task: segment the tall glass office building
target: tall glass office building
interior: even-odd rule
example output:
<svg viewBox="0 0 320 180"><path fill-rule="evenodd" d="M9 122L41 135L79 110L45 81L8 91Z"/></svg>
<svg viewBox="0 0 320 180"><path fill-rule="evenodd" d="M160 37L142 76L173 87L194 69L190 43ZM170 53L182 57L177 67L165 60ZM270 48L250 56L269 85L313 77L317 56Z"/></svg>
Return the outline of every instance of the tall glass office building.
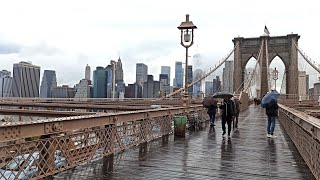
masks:
<svg viewBox="0 0 320 180"><path fill-rule="evenodd" d="M106 72L104 68L100 66L96 67L96 70L94 70L93 75L93 98L106 98Z"/></svg>
<svg viewBox="0 0 320 180"><path fill-rule="evenodd" d="M183 73L182 62L176 62L175 65L175 86L178 87L182 87L183 85Z"/></svg>
<svg viewBox="0 0 320 180"><path fill-rule="evenodd" d="M43 98L51 98L52 96L52 91L54 87L58 87L57 86L56 74L54 70L44 70L43 77L41 82L40 91L40 97Z"/></svg>
<svg viewBox="0 0 320 180"><path fill-rule="evenodd" d="M19 63L15 63L13 66L13 73L12 92L12 96L15 97L39 97L39 93L40 73L40 67L38 66L32 65L31 63L22 61Z"/></svg>

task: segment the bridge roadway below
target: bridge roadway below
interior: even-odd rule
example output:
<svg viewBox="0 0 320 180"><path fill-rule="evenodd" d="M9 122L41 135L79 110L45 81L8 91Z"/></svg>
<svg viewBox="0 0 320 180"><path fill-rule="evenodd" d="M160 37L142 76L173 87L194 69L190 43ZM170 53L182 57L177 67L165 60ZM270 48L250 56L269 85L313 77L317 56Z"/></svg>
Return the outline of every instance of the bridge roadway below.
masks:
<svg viewBox="0 0 320 180"><path fill-rule="evenodd" d="M222 137L221 122L220 118L217 119L215 129L208 126L202 131L192 132L188 133L185 138L177 138L172 135L168 136L168 142L161 139L150 142L146 145L141 145L117 154L113 158L113 166L107 168L106 157L75 168L56 175L53 179L127 179L131 180L140 179L244 179L242 180L252 179L256 180L263 179L315 179L292 142L277 121L275 132L277 138L271 139L266 137L266 116L263 109L258 106L251 106L240 114L239 125L239 129L233 132L230 139Z"/></svg>

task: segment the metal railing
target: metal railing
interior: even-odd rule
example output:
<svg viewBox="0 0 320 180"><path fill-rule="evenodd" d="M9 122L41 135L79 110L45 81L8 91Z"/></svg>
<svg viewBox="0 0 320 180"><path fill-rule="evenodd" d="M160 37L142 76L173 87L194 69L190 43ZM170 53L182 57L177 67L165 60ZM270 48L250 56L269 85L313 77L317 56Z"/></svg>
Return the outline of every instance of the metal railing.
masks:
<svg viewBox="0 0 320 180"><path fill-rule="evenodd" d="M280 104L279 116L279 120L285 129L290 138L294 143L296 147L316 179L320 179L320 119L310 116L304 113L289 107Z"/></svg>
<svg viewBox="0 0 320 180"><path fill-rule="evenodd" d="M195 113L200 114L204 114L205 112L201 104L187 108L182 107L166 108L109 114L102 114L74 117L49 119L33 122L7 123L0 125L0 179L37 179L52 175L91 161L96 158L110 155L148 141L155 139L172 132L172 123L174 115L189 114Z"/></svg>

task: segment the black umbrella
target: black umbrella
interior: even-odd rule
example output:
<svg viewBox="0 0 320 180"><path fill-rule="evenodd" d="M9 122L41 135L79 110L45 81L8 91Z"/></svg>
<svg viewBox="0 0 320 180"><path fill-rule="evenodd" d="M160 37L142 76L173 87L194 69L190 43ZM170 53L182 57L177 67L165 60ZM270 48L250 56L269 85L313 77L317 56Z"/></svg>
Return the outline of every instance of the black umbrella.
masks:
<svg viewBox="0 0 320 180"><path fill-rule="evenodd" d="M233 94L226 92L219 92L215 93L212 97L213 98L224 98L222 99L226 98L230 98L233 97Z"/></svg>

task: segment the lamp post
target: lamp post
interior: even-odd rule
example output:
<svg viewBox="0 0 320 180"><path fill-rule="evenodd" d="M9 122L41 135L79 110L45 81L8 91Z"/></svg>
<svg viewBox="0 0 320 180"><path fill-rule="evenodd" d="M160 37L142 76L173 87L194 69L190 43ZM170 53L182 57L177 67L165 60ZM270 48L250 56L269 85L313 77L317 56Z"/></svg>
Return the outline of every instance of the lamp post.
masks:
<svg viewBox="0 0 320 180"><path fill-rule="evenodd" d="M278 78L278 70L276 70L276 66L275 68L272 72L273 76L273 80L275 81L275 91L276 89L276 82Z"/></svg>
<svg viewBox="0 0 320 180"><path fill-rule="evenodd" d="M184 100L185 106L189 106L188 95L188 48L192 46L194 42L194 29L198 29L197 28L193 23L192 21L189 21L189 14L186 14L186 20L180 24L181 25L177 27L181 32L181 40L180 44L184 47L186 48L186 56L185 71L185 75L184 94Z"/></svg>

